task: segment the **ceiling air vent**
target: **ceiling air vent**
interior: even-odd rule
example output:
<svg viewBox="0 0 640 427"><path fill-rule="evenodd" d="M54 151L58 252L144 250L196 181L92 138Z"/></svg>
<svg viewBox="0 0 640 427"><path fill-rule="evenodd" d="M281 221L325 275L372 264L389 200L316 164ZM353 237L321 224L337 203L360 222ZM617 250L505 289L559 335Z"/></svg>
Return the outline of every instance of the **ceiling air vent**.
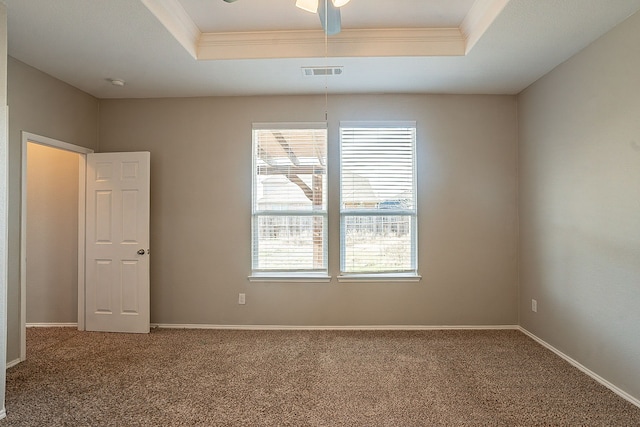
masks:
<svg viewBox="0 0 640 427"><path fill-rule="evenodd" d="M303 76L324 76L341 75L343 72L343 66L332 66L330 67L302 67Z"/></svg>

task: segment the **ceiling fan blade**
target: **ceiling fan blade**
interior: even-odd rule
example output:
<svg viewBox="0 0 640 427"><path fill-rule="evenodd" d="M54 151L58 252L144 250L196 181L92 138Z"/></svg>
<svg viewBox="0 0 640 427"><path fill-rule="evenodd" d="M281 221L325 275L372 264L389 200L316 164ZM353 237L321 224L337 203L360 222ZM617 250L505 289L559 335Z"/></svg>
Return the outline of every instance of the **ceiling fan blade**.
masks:
<svg viewBox="0 0 640 427"><path fill-rule="evenodd" d="M317 13L319 0L297 0L296 5L297 7L312 13Z"/></svg>
<svg viewBox="0 0 640 427"><path fill-rule="evenodd" d="M318 13L322 26L324 30L327 35L333 35L338 34L341 30L341 18L340 9L334 6L332 0L320 0L319 2Z"/></svg>

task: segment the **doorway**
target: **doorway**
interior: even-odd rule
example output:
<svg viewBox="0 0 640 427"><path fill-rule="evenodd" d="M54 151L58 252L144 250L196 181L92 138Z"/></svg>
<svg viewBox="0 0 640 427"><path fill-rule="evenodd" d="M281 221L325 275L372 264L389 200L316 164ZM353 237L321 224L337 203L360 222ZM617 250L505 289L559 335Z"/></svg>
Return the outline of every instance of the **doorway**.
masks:
<svg viewBox="0 0 640 427"><path fill-rule="evenodd" d="M79 329L84 331L84 230L86 154L94 151L89 149L38 135L22 132L22 189L21 240L21 361L26 359L26 324L66 325L77 323Z"/></svg>

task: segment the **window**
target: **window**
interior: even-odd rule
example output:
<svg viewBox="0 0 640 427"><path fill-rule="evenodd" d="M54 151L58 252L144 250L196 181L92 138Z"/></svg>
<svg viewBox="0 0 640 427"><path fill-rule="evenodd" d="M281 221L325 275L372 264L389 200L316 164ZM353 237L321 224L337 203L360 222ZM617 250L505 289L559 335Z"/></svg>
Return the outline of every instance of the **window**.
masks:
<svg viewBox="0 0 640 427"><path fill-rule="evenodd" d="M415 122L370 123L342 123L340 127L341 173L340 182L341 212L341 271L343 275L400 275L417 276L416 176L415 155L416 129Z"/></svg>
<svg viewBox="0 0 640 427"><path fill-rule="evenodd" d="M317 124L253 124L252 250L253 276L275 276L327 274L327 175L326 171L327 147L327 129L325 123Z"/></svg>

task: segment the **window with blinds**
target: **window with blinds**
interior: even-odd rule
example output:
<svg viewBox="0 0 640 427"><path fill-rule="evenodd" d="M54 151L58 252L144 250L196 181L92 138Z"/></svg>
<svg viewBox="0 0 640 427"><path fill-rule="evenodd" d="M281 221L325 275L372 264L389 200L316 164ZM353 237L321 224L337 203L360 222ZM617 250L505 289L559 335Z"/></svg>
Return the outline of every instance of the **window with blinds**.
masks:
<svg viewBox="0 0 640 427"><path fill-rule="evenodd" d="M415 147L416 143L416 122L368 123L348 123L342 122L340 126L340 143L341 251L341 270L343 274L381 274L388 273L417 274L416 173Z"/></svg>
<svg viewBox="0 0 640 427"><path fill-rule="evenodd" d="M252 249L252 267L254 273L283 273L305 272L327 273L327 175L326 171L327 149L327 129L325 123L315 124L254 124L253 131Z"/></svg>

